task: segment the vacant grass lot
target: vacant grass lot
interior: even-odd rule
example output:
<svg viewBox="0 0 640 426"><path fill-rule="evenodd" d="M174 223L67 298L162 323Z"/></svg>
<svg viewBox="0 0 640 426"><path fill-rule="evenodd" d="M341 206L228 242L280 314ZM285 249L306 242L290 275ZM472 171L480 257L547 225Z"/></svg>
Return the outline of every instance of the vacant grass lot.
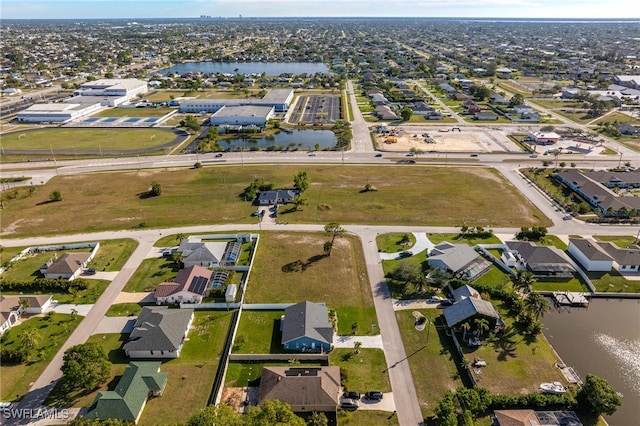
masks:
<svg viewBox="0 0 640 426"><path fill-rule="evenodd" d="M338 421L340 425L345 426L395 426L399 424L396 416L386 412L366 410L368 411L359 410L351 412L340 410L338 413Z"/></svg>
<svg viewBox="0 0 640 426"><path fill-rule="evenodd" d="M138 245L138 241L131 239L118 239L112 240L101 241L99 250L88 266L100 271L119 271L124 265Z"/></svg>
<svg viewBox="0 0 640 426"><path fill-rule="evenodd" d="M233 349L233 353L250 354L284 353L281 343L280 320L281 316L284 315L284 311L280 310L274 311L253 311L243 310Z"/></svg>
<svg viewBox="0 0 640 426"><path fill-rule="evenodd" d="M123 150L154 147L170 142L176 138L175 134L169 130L157 129L128 129L112 128L108 129L100 128L51 128L30 131L11 133L2 136L2 148L6 150L43 150L56 152L60 150L95 151L102 150Z"/></svg>
<svg viewBox="0 0 640 426"><path fill-rule="evenodd" d="M461 224L467 217L474 217L476 226L550 226L551 222L495 171L478 167L462 168L450 167L394 166L384 167L317 165L283 166L208 167L201 169L160 170L57 177L37 189L30 197L5 203L3 214L3 234L13 236L38 235L146 227L165 227L211 223L253 223L254 219L248 216L254 209L239 198L254 176L263 178L277 187L290 187L294 174L303 170L308 171L310 186L304 195L308 203L301 211L288 213L283 208L279 218L290 223L327 223L392 224L448 226ZM154 180L162 184L163 192L159 197L144 198ZM63 201L48 203L50 193L61 188ZM364 193L360 192L368 181L377 191Z"/></svg>
<svg viewBox="0 0 640 426"><path fill-rule="evenodd" d="M246 296L246 303L296 303L306 300L326 303L327 308L337 310L339 334L350 334L354 316L359 318L359 325L364 328L377 323L371 292L360 242L357 237L346 234L336 238L331 256L325 257L323 251L323 244L329 237L323 233L292 233L264 233L256 255Z"/></svg>
<svg viewBox="0 0 640 426"><path fill-rule="evenodd" d="M106 313L107 318L108 317L131 316L135 316L139 314L142 308L141 304L133 303L121 303L119 304L112 304Z"/></svg>
<svg viewBox="0 0 640 426"><path fill-rule="evenodd" d="M415 320L411 310L396 311L396 316L407 356L411 371L423 416L428 417L433 415L433 410L446 391L455 389L464 384L460 378L458 366L461 362L452 341L446 334L443 318L439 309L428 309L419 311L430 321L424 331L415 330Z"/></svg>
<svg viewBox="0 0 640 426"><path fill-rule="evenodd" d="M464 238L459 234L435 233L428 233L427 236L432 243L436 245L442 242L446 241L455 244L466 244L470 246L474 246L478 244L501 244L502 242L497 236L493 235L487 238Z"/></svg>
<svg viewBox="0 0 640 426"><path fill-rule="evenodd" d="M416 241L415 236L411 233L390 233L376 236L376 243L380 251L387 253L392 253L410 249L414 245Z"/></svg>
<svg viewBox="0 0 640 426"><path fill-rule="evenodd" d="M173 280L179 271L179 265L170 258L161 257L163 258L152 258L143 260L133 275L125 286L123 291L128 292L145 292L154 291L158 284L165 282L169 282Z"/></svg>
<svg viewBox="0 0 640 426"><path fill-rule="evenodd" d="M334 366L338 366L344 371L343 376L344 377L343 384L347 390L357 391L363 393L372 390L387 392L391 391L391 387L389 378L386 368L386 363L384 352L379 349L360 349L358 354L355 354L353 349L341 348L336 348L330 354L330 365Z"/></svg>
<svg viewBox="0 0 640 426"><path fill-rule="evenodd" d="M36 330L37 337L34 349L31 350L31 359L29 363L17 365L0 364L0 375L2 382L0 397L2 401L15 401L25 395L33 382L37 379L63 344L83 318L79 316L72 320L70 315L53 313L43 316L34 317L27 320L5 332L0 341L4 350L23 346L22 336L31 330Z"/></svg>

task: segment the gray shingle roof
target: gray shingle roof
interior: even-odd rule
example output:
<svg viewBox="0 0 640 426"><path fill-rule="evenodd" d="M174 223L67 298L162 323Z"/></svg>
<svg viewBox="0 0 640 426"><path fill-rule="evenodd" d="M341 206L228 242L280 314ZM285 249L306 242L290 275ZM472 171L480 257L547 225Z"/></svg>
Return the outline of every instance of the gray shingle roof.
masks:
<svg viewBox="0 0 640 426"><path fill-rule="evenodd" d="M428 263L432 266L442 264L455 273L459 271L479 257L478 253L471 247L465 244L454 244L446 242L442 242L434 247L430 253L429 252Z"/></svg>
<svg viewBox="0 0 640 426"><path fill-rule="evenodd" d="M613 260L612 256L606 253L600 246L600 245L593 240L589 239L584 239L570 238L569 241L573 245L590 260L596 261L603 260L609 261Z"/></svg>
<svg viewBox="0 0 640 426"><path fill-rule="evenodd" d="M599 243L603 250L609 254L615 261L619 265L640 265L640 252L637 248L625 249L619 247L609 242L601 242Z"/></svg>
<svg viewBox="0 0 640 426"><path fill-rule="evenodd" d="M557 272L576 273L575 269L559 251L556 247L538 246L529 242L519 241L508 241L506 244L510 249L518 252L522 258L527 264L527 268L533 272Z"/></svg>
<svg viewBox="0 0 640 426"><path fill-rule="evenodd" d="M134 351L159 351L163 350L170 351L174 351L180 348L185 333L193 315L193 309L170 309L167 307L144 307L136 320L133 331L130 335L129 340L123 347L125 352Z"/></svg>
<svg viewBox="0 0 640 426"><path fill-rule="evenodd" d="M283 344L305 336L318 341L331 344L333 340L333 329L331 324L328 320L328 312L326 306L322 304L305 301L289 307L285 309L284 321L281 344Z"/></svg>
<svg viewBox="0 0 640 426"><path fill-rule="evenodd" d="M490 302L474 297L473 297L460 300L444 310L444 315L448 326L451 327L477 314L498 319L499 315L494 306Z"/></svg>

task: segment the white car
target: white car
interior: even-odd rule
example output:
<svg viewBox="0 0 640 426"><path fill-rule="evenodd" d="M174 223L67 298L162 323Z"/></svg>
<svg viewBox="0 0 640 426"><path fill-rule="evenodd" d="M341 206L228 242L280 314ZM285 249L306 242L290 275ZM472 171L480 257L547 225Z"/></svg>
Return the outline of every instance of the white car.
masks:
<svg viewBox="0 0 640 426"><path fill-rule="evenodd" d="M432 303L439 303L443 301L444 300L442 297L436 296L432 296L427 299L427 302Z"/></svg>
<svg viewBox="0 0 640 426"><path fill-rule="evenodd" d="M317 154L314 152L310 152L309 151L308 156L313 157L315 157Z"/></svg>

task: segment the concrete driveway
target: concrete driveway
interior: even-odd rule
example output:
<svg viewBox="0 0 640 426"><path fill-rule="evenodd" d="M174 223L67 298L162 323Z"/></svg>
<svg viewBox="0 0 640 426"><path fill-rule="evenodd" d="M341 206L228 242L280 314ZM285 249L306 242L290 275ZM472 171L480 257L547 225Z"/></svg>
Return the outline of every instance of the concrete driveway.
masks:
<svg viewBox="0 0 640 426"><path fill-rule="evenodd" d="M80 304L82 305L74 304L52 304L49 309L57 313L70 314L73 309L75 309L78 315L82 316L86 316L93 307L93 304Z"/></svg>
<svg viewBox="0 0 640 426"><path fill-rule="evenodd" d="M405 300L401 300L393 299L393 305L394 311L414 309L435 309L439 307L439 303L430 302L426 299Z"/></svg>
<svg viewBox="0 0 640 426"><path fill-rule="evenodd" d="M360 403L358 410L374 410L390 412L395 412L396 410L393 393L389 392L383 394L383 399L379 401L372 401L361 398Z"/></svg>
<svg viewBox="0 0 640 426"><path fill-rule="evenodd" d="M420 232L412 232L412 233L416 239L416 243L409 249L403 251L411 252L413 256L427 250L431 250L435 245L427 238L426 233ZM393 253L380 253L381 260L390 260L397 259L401 252L397 252Z"/></svg>
<svg viewBox="0 0 640 426"><path fill-rule="evenodd" d="M335 348L349 348L353 349L355 342L362 342L362 348L376 348L384 350L382 339L381 335L369 336L353 336L349 335L343 336L334 335L333 343Z"/></svg>
<svg viewBox="0 0 640 426"><path fill-rule="evenodd" d="M122 333L130 333L133 329L137 316L127 316L125 317L103 317L96 328L94 330L92 334Z"/></svg>

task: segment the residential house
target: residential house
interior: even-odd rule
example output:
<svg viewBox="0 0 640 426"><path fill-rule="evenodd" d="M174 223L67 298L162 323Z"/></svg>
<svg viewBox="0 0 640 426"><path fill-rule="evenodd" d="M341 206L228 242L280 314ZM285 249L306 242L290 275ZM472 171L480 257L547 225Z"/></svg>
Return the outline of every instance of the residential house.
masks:
<svg viewBox="0 0 640 426"><path fill-rule="evenodd" d="M228 244L225 242L204 242L201 238L191 237L182 241L176 251L181 254L184 267L188 268L195 265L210 268L221 266L230 266L223 261Z"/></svg>
<svg viewBox="0 0 640 426"><path fill-rule="evenodd" d="M488 111L483 111L479 112L475 112L474 119L480 121L493 121L498 120L499 117L496 113Z"/></svg>
<svg viewBox="0 0 640 426"><path fill-rule="evenodd" d="M162 395L167 381L168 374L160 371L161 362L142 362L138 361L129 363L117 385L113 391L100 391L86 413L83 417L90 419L104 420L109 419L117 419L137 424L149 397L156 397Z"/></svg>
<svg viewBox="0 0 640 426"><path fill-rule="evenodd" d="M154 295L157 304L172 303L201 303L208 292L212 271L206 268L196 265L194 265L187 268L180 270L175 278L172 282L168 282L160 283L156 289Z"/></svg>
<svg viewBox="0 0 640 426"><path fill-rule="evenodd" d="M507 105L511 102L505 98L501 95L494 93L493 93L490 98L490 102L495 105Z"/></svg>
<svg viewBox="0 0 640 426"><path fill-rule="evenodd" d="M509 241L505 244L518 260L517 269L525 269L531 272L537 277L572 278L576 271L563 252L552 246L538 246L532 243L524 241Z"/></svg>
<svg viewBox="0 0 640 426"><path fill-rule="evenodd" d="M500 315L493 304L480 298L480 294L476 296L466 297L462 298L444 310L443 314L448 327L455 327L456 325L464 323L476 318L485 318L489 321L490 327L500 326L504 326Z"/></svg>
<svg viewBox="0 0 640 426"><path fill-rule="evenodd" d="M430 267L444 270L456 277L471 281L477 279L491 267L491 263L483 258L472 248L465 244L453 244L445 241L435 246L430 253L427 260Z"/></svg>
<svg viewBox="0 0 640 426"><path fill-rule="evenodd" d="M123 346L126 356L133 358L153 358L170 359L179 357L184 342L194 318L194 309L170 309L166 307L143 307L135 323L134 328L127 341Z"/></svg>
<svg viewBox="0 0 640 426"><path fill-rule="evenodd" d="M374 108L374 113L379 119L384 120L395 120L399 118L399 116L387 105L379 105Z"/></svg>
<svg viewBox="0 0 640 426"><path fill-rule="evenodd" d="M58 259L49 261L42 266L40 271L44 276L45 278L56 279L65 279L72 280L78 277L91 259L92 257L92 253L86 252L80 253L63 253Z"/></svg>
<svg viewBox="0 0 640 426"><path fill-rule="evenodd" d="M270 205L287 204L292 202L294 198L298 195L298 191L293 189L278 189L280 190L265 191L261 191L258 197L258 205Z"/></svg>
<svg viewBox="0 0 640 426"><path fill-rule="evenodd" d="M513 108L515 113L518 114L523 115L535 113L533 107L526 105L520 104L522 105L515 105Z"/></svg>
<svg viewBox="0 0 640 426"><path fill-rule="evenodd" d="M516 410L494 410L494 425L499 426L583 426L583 425L574 411L536 411L528 409L520 409Z"/></svg>
<svg viewBox="0 0 640 426"><path fill-rule="evenodd" d="M636 245L629 248L621 248L610 242L600 242L599 244L602 249L614 259L614 266L620 273L631 272L640 272L640 248Z"/></svg>
<svg viewBox="0 0 640 426"><path fill-rule="evenodd" d="M614 125L620 132L621 134L626 135L640 135L640 128L627 123L621 123Z"/></svg>
<svg viewBox="0 0 640 426"><path fill-rule="evenodd" d="M326 352L331 351L333 339L333 327L328 318L328 311L324 304L304 301L286 308L280 326L282 334L281 343L284 349L288 350L304 352Z"/></svg>
<svg viewBox="0 0 640 426"><path fill-rule="evenodd" d="M289 404L294 412L337 412L341 389L340 368L335 366L325 366L323 367L263 367L261 376L258 400L260 404L267 400L278 400Z"/></svg>
<svg viewBox="0 0 640 426"><path fill-rule="evenodd" d="M32 296L20 295L0 295L0 335L17 323L20 317L24 314L41 314L47 311L52 302L52 295L36 295Z"/></svg>
<svg viewBox="0 0 640 426"><path fill-rule="evenodd" d="M606 272L611 271L613 264L613 258L595 241L591 239L573 238L569 239L568 251L583 267L586 271L601 271Z"/></svg>

